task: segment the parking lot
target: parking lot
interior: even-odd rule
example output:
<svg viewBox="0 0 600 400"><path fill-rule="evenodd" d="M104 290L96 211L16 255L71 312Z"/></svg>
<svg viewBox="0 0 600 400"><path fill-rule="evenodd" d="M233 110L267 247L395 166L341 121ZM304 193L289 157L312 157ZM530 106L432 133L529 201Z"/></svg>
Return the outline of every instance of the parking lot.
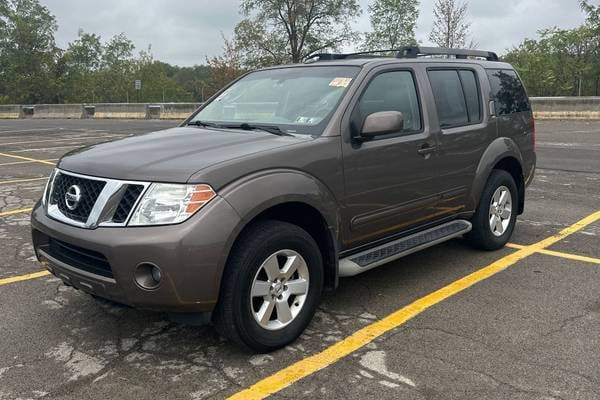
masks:
<svg viewBox="0 0 600 400"><path fill-rule="evenodd" d="M211 326L195 326L172 321L167 315L115 306L63 285L61 281L47 274L35 259L29 236L29 211L44 189L45 179L61 155L79 147L174 126L174 121L58 120L0 120L0 383L0 399L116 399L167 398L171 399L246 398L304 398L353 399L600 399L600 122L570 121L537 121L538 168L534 183L527 191L526 212L520 217L510 246L495 252L475 251L458 239L412 255L353 278L342 279L338 291L326 294L317 314L304 336L289 347L267 355L250 354L219 337Z"/></svg>

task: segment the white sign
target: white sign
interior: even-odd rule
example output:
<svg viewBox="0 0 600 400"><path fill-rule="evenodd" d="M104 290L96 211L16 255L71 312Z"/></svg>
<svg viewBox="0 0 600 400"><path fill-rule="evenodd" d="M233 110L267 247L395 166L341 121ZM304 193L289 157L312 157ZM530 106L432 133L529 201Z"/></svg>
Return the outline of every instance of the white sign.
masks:
<svg viewBox="0 0 600 400"><path fill-rule="evenodd" d="M141 90L141 80L135 80L135 89L137 90Z"/></svg>

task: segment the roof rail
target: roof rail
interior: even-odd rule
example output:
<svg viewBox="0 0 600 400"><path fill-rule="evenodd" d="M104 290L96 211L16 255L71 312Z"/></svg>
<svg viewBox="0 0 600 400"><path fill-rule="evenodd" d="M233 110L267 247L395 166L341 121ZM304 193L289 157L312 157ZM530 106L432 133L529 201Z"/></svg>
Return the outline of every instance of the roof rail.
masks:
<svg viewBox="0 0 600 400"><path fill-rule="evenodd" d="M457 59L466 59L470 57L482 58L488 61L498 61L499 59L495 52L476 50L427 47L409 46L398 49L376 50L351 53L342 54L332 53L318 53L310 55L305 59L305 62L313 62L339 60L357 58L364 58L364 56L375 57L386 57L385 53L395 53L397 58L416 58L426 56L453 56Z"/></svg>
<svg viewBox="0 0 600 400"><path fill-rule="evenodd" d="M420 56L429 56L442 55L453 56L457 59L465 59L468 57L484 58L488 61L498 61L499 59L496 53L488 51L465 49L446 48L426 47L410 46L412 47L405 47L399 50L397 54L397 58L416 58Z"/></svg>
<svg viewBox="0 0 600 400"><path fill-rule="evenodd" d="M381 53L396 53L400 50L396 49L390 49L388 50L380 50L366 51L350 53L341 54L337 53L317 53L310 55L305 58L305 62L309 62L325 61L345 59L360 58L363 56L370 55L373 57L386 57L383 55L375 55ZM317 60L311 61L312 60L316 58Z"/></svg>

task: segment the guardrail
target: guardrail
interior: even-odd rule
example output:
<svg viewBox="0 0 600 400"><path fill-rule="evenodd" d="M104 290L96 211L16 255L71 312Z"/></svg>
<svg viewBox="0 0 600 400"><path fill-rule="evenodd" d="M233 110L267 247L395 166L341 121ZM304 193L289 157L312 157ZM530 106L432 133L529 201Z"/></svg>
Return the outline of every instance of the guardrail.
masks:
<svg viewBox="0 0 600 400"><path fill-rule="evenodd" d="M96 104L52 104L30 105L0 105L0 119L37 118L84 119L90 118L97 119L168 119L181 120L186 118L202 104L200 103L100 103ZM600 120L600 97L532 97L530 99L536 118L541 119L591 119Z"/></svg>
<svg viewBox="0 0 600 400"><path fill-rule="evenodd" d="M199 107L202 103L98 103L96 104L51 104L29 105L0 105L0 119L53 119L170 119L181 120L186 118Z"/></svg>

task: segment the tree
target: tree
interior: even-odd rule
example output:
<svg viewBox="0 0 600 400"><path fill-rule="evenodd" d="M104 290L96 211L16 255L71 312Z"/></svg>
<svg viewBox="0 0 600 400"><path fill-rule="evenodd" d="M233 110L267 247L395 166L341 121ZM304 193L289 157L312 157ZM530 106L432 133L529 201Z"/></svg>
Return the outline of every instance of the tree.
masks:
<svg viewBox="0 0 600 400"><path fill-rule="evenodd" d="M206 61L210 69L208 81L206 83L206 97L210 96L244 73L244 70L241 64L240 52L234 41L230 41L223 37L224 42L223 55L214 57Z"/></svg>
<svg viewBox="0 0 600 400"><path fill-rule="evenodd" d="M415 33L416 24L419 13L419 4L418 0L375 0L368 8L372 31L365 34L365 42L363 46L365 50L396 49L403 46L416 44Z"/></svg>
<svg viewBox="0 0 600 400"><path fill-rule="evenodd" d="M86 33L82 30L78 31L78 39L73 42L69 43L62 60L65 66L64 82L65 90L65 102L95 102L95 89L97 85L97 73L102 65L102 61L104 50L100 36L93 34Z"/></svg>
<svg viewBox="0 0 600 400"><path fill-rule="evenodd" d="M528 39L505 55L504 59L514 65L525 82L530 95L543 96L563 96L596 95L600 94L600 61L599 57L600 43L600 36L594 28L586 24L576 28L568 30L553 28L540 31L538 40Z"/></svg>
<svg viewBox="0 0 600 400"><path fill-rule="evenodd" d="M56 95L58 91L56 87L55 63L60 54L59 49L55 46L54 34L57 29L55 18L46 7L40 5L37 0L13 0L0 2L0 89L10 101L20 103L54 102L59 100Z"/></svg>
<svg viewBox="0 0 600 400"><path fill-rule="evenodd" d="M469 30L470 24L466 19L467 17L468 3L455 0L437 0L434 9L434 21L432 29L428 39L440 47L451 48L465 47ZM475 43L471 42L470 47L476 47Z"/></svg>
<svg viewBox="0 0 600 400"><path fill-rule="evenodd" d="M241 9L244 19L236 26L234 40L243 56L242 63L248 67L253 67L291 62L296 63L303 61L308 55L330 49L335 49L356 35L350 28L350 21L360 14L360 8L357 0L242 0Z"/></svg>
<svg viewBox="0 0 600 400"><path fill-rule="evenodd" d="M112 37L104 46L101 65L101 69L98 75L98 80L97 91L104 100L110 102L121 102L130 100L130 94L137 102L138 98L133 96L135 91L134 82L136 78L134 76L134 58L133 53L135 49L134 43L122 33Z"/></svg>
<svg viewBox="0 0 600 400"><path fill-rule="evenodd" d="M581 9L585 12L586 16L586 20L587 24L600 30L600 6L595 6L591 4L588 0L580 1L580 5Z"/></svg>

